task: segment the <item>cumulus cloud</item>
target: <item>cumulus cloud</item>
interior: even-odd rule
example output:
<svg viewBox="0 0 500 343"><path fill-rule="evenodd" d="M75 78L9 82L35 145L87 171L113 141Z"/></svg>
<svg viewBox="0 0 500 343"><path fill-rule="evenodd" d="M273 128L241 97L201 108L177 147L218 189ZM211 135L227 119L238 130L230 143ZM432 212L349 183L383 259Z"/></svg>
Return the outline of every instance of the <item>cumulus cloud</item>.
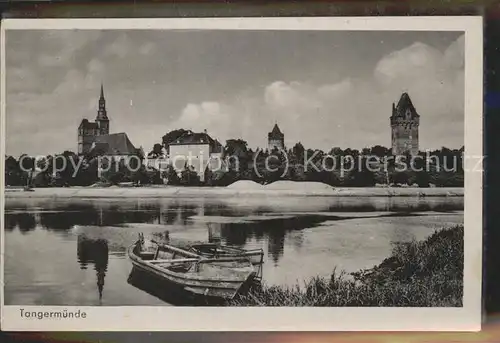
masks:
<svg viewBox="0 0 500 343"><path fill-rule="evenodd" d="M179 118L170 125L172 129L182 128L186 129L190 129L194 131L201 132L205 130L209 131L212 136L221 140L229 139L234 134L236 134L237 128L241 126L240 117L233 115L231 106L214 101L208 101L197 104L188 104L183 110Z"/></svg>
<svg viewBox="0 0 500 343"><path fill-rule="evenodd" d="M406 79L409 75L411 77L419 75L422 73L438 72L440 66L439 65L442 59L441 54L438 50L420 42L417 42L408 47L385 56L382 60L380 60L375 69L375 77L377 81L389 85L395 82L401 82L402 78Z"/></svg>
<svg viewBox="0 0 500 343"><path fill-rule="evenodd" d="M254 104L254 111L245 110L238 103L224 104L217 102L187 105L177 123L178 127L191 127L195 129L208 129L215 135L221 135L225 137L238 136L242 122L251 123L256 129L242 137L254 146L265 146L267 133L276 121L285 133L286 144L290 147L300 140L308 147L328 150L335 146L361 148L378 144L389 146L390 142L389 118L393 101L397 102L403 92L408 92L421 116L421 148L438 148L442 145L458 147L463 144L463 81L463 60L464 40L462 36L443 52L428 45L418 42L397 51L389 53L378 61L370 77L359 79L347 78L331 84L315 84L296 81L276 81L267 85Z"/></svg>
<svg viewBox="0 0 500 343"><path fill-rule="evenodd" d="M99 60L95 58L88 63L87 68L90 73L95 74L100 74L104 72L105 70L105 65Z"/></svg>
<svg viewBox="0 0 500 343"><path fill-rule="evenodd" d="M112 56L122 58L126 57L128 52L130 51L132 47L131 48L132 43L125 32L119 36L119 38L114 41L110 44L105 47L105 53Z"/></svg>
<svg viewBox="0 0 500 343"><path fill-rule="evenodd" d="M76 128L83 117L94 119L100 83L104 82L112 132L126 131L134 144L148 149L170 130L182 128L208 132L222 142L231 138L243 138L253 148L267 146L267 134L277 122L285 135L285 144L290 147L300 140L306 147L328 150L335 146L357 148L379 144L390 146L389 118L393 101L397 102L402 92L408 92L421 116L420 142L422 148L457 147L463 145L464 101L464 35L445 47L433 45L423 35L421 40L408 40L406 46L397 43L391 52L389 38L383 46L373 45L376 49L386 49L384 53L367 56L369 63L353 57L354 63L345 60L357 52L350 44L336 48L346 50L343 60L334 55L316 63L310 51L298 51L270 62L282 50L269 53L264 48L255 62L236 56L244 46L233 51L231 43L213 48L211 43L196 51L197 45L183 45L186 40L173 35L163 45L162 36L125 32L75 32L70 30L32 35L30 51L37 51L38 59L26 60L26 45L10 39L11 44L18 44L7 55L8 71L7 132L34 133L39 129L52 132L40 138L43 144L27 144L26 136L8 134L8 150L15 148L14 155L29 148L52 153L65 141L65 149L76 149ZM32 119L33 115L44 116L43 126ZM356 64L362 65L363 72L353 69ZM305 60L309 67L299 71ZM317 68L325 73L310 73ZM32 135L28 140L33 143L36 136ZM67 128L64 134L60 128Z"/></svg>

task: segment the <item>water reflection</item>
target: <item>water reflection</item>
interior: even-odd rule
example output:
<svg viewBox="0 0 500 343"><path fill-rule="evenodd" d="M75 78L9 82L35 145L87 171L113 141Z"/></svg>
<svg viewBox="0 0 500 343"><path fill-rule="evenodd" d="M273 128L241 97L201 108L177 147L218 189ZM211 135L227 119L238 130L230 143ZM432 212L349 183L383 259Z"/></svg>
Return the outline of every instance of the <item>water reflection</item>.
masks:
<svg viewBox="0 0 500 343"><path fill-rule="evenodd" d="M24 234L35 229L37 224L37 221L34 214L28 213L18 213L12 214L5 215L5 231L11 231L18 228L20 232Z"/></svg>
<svg viewBox="0 0 500 343"><path fill-rule="evenodd" d="M159 201L91 202L65 202L44 204L44 210L33 211L25 206L6 208L5 226L7 231L12 231L17 227L23 234L33 230L38 226L47 230L67 232L76 226L118 226L129 223L149 223L164 226L163 233L170 226L193 228L200 227L199 219L203 217L204 225L208 225L208 241L218 241L234 246L245 247L252 238L260 242L265 241L269 255L276 264L283 254L287 232L297 232L294 236L294 244L299 248L303 240L301 230L318 226L327 221L347 220L357 218L355 214L360 212L391 211L384 214L373 214L377 218L384 216L408 216L427 211L449 212L463 209L463 199L451 199L419 198L384 198L346 199L332 198L313 205L327 211L321 212L301 212L288 215L284 212L277 212L273 206L279 206L279 202L270 202L266 204L242 204L235 206L219 201L209 202L197 199ZM107 245L100 241L81 242L79 237L79 250L83 249L83 253L92 248L85 248L86 244L95 244L96 254L104 250L107 259ZM407 240L412 234L405 231L405 226L401 225L392 231L391 241ZM218 223L218 218L237 219ZM344 212L342 216L335 215L340 212ZM95 261L104 261L102 258Z"/></svg>
<svg viewBox="0 0 500 343"><path fill-rule="evenodd" d="M210 223L207 223L208 233L208 242L211 243L220 243L222 240L222 236L220 224L219 226L214 226Z"/></svg>
<svg viewBox="0 0 500 343"><path fill-rule="evenodd" d="M286 234L285 228L281 227L277 227L269 233L268 246L268 252L274 263L277 264L277 263L284 252L284 248L285 232Z"/></svg>
<svg viewBox="0 0 500 343"><path fill-rule="evenodd" d="M296 238L297 245L302 241L301 234L301 230L317 226L328 220L339 220L341 217L330 215L317 215L305 214L300 216L279 218L272 218L266 219L266 216L261 217L261 220L251 222L212 224L220 227L221 237L226 244L240 247L244 247L250 239L254 238L259 241L266 237L267 243L268 252L273 261L277 263L279 259L283 254L284 249L285 235L290 231L297 231Z"/></svg>
<svg viewBox="0 0 500 343"><path fill-rule="evenodd" d="M126 256L125 250L137 237L138 232L161 238L168 230L172 242L200 241L219 242L248 249L261 248L265 251L264 276L266 282L272 285L295 285L297 281L320 275L329 276L334 267L351 271L371 267L386 258L390 252L390 243L424 238L436 228L463 222L463 198L315 198L301 199L248 197L240 199L189 199L185 198L136 200L127 199L105 200L68 199L7 201L5 210L6 256L5 260L7 300L8 304L88 304L123 305L161 305L165 301L171 304L190 304L187 300L176 301L177 295L164 287L160 282L136 277ZM75 262L75 244L77 264L65 263L70 259ZM54 259L59 263L57 268L46 268L55 264ZM27 260L25 256L31 251L35 253ZM41 295L41 288L45 289L48 295ZM457 214L443 214L454 211L461 211Z"/></svg>
<svg viewBox="0 0 500 343"><path fill-rule="evenodd" d="M213 299L208 300L202 297L195 297L185 291L180 287L174 285L164 280L145 273L137 268L133 267L127 279L127 283L169 304L176 306L215 306L220 305L224 302Z"/></svg>
<svg viewBox="0 0 500 343"><path fill-rule="evenodd" d="M87 269L87 264L93 264L96 272L97 284L100 302L102 300L104 284L104 280L107 272L109 251L108 250L108 244L107 240L101 239L89 239L83 235L79 235L77 241L77 257L81 269Z"/></svg>

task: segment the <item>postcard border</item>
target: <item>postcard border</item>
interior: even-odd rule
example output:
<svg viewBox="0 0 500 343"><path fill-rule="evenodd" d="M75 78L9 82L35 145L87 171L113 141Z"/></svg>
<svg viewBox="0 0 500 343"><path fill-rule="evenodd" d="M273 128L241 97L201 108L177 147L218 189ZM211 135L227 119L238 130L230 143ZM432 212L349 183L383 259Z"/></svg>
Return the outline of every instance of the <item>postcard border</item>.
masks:
<svg viewBox="0 0 500 343"><path fill-rule="evenodd" d="M464 302L462 308L313 308L309 307L287 308L252 307L238 308L218 308L214 317L214 308L198 307L193 308L160 306L156 307L132 306L99 307L77 306L4 306L4 288L1 289L1 325L4 330L29 331L124 331L334 331L338 330L347 331L369 330L374 331L476 331L481 329L482 302L481 297L482 271L482 219L483 215L482 172L465 172L464 221L465 225L464 250ZM5 30L89 29L148 29L153 30L162 29L265 30L316 30L387 31L465 31L465 121L465 152L467 156L483 157L483 18L479 16L453 16L423 17L330 17L206 18L138 19L4 19L1 26L1 137L5 137ZM86 311L86 319L58 320L22 319L19 314L21 309L40 311L75 310ZM4 278L4 209L2 205L0 209L2 256L0 267L2 282ZM0 166L3 171L5 151L5 139L0 145ZM0 173L0 198L4 204L4 173Z"/></svg>

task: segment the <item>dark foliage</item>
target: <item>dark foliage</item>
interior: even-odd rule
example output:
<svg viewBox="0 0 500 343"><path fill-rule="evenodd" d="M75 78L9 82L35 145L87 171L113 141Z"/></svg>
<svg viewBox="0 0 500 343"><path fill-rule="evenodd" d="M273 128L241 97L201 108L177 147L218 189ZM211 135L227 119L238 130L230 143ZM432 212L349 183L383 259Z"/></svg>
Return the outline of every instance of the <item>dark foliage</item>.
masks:
<svg viewBox="0 0 500 343"><path fill-rule="evenodd" d="M361 151L334 147L327 153L320 150L305 149L300 142L287 151L276 150L272 151L258 149L254 151L249 149L246 141L239 139L231 139L226 142L222 156L222 168L215 170L206 169L203 185L212 186L226 186L238 180L251 180L265 185L280 180L305 181L316 181L339 187L372 187L377 185L434 187L464 187L464 172L462 162L463 148L453 150L446 148L419 154L418 156L391 156L391 150L378 145ZM5 181L7 185L44 187L55 186L89 186L99 181L110 184L129 182L142 185L163 183L163 178L171 185L202 185L200 178L192 168L187 166L169 167L161 172L141 165L141 159L132 159L127 162L106 161L102 156L79 156L72 152L66 151L61 154L36 160L24 154L17 160L11 156L7 156L5 162ZM162 148L188 131L180 129L168 133L163 138L163 144L155 144L149 156L158 158L162 153Z"/></svg>

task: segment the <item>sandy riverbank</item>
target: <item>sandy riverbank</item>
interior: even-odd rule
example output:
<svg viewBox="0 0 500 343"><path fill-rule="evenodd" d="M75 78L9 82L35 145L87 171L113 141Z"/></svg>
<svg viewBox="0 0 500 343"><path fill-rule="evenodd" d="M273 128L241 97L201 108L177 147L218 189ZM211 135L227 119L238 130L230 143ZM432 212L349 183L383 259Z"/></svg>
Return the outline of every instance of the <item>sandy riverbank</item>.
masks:
<svg viewBox="0 0 500 343"><path fill-rule="evenodd" d="M149 198L186 197L220 197L249 196L324 196L347 197L411 197L418 196L422 197L449 196L464 196L464 188L392 188L384 187L362 188L334 188L320 183L298 182L276 183L264 186L251 184L247 182L243 182L225 187L189 187L167 186L123 187L116 186L106 187L36 188L31 191L24 191L19 188L5 188L5 194L6 198L98 198Z"/></svg>

